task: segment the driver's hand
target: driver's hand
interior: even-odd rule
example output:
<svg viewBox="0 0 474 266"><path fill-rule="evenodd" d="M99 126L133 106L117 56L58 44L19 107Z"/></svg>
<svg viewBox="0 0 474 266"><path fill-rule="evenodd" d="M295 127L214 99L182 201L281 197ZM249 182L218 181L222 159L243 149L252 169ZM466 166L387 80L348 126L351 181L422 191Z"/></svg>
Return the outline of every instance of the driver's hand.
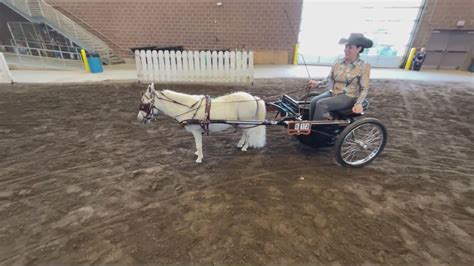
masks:
<svg viewBox="0 0 474 266"><path fill-rule="evenodd" d="M318 86L320 83L319 81L313 80L309 80L308 85L310 88L314 88Z"/></svg>
<svg viewBox="0 0 474 266"><path fill-rule="evenodd" d="M352 112L357 113L358 113L358 114L363 112L363 106L360 104L355 104L352 109Z"/></svg>

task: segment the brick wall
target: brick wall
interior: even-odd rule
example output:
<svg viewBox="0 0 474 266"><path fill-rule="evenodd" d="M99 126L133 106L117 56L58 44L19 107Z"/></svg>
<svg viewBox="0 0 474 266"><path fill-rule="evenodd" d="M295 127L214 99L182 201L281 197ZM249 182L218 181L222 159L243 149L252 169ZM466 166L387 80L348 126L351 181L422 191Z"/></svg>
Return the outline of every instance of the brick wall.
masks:
<svg viewBox="0 0 474 266"><path fill-rule="evenodd" d="M47 0L48 4L60 6L85 21L91 26L105 35L115 43L125 48L147 46L168 46L183 45L185 49L245 49L259 52L266 58L256 58L256 61L267 61L262 63L287 63L291 61L299 27L303 0L137 0L116 0L112 1L86 0ZM296 32L292 31L284 11L285 8ZM222 6L217 6L216 2L222 2Z"/></svg>
<svg viewBox="0 0 474 266"><path fill-rule="evenodd" d="M450 30L459 29L474 30L474 0L426 0L425 8L422 14L421 22L414 38L413 47L419 48L427 45L434 29L439 29ZM466 58L465 62L461 69L466 70L473 61L474 63L474 49L471 49L470 58ZM464 27L460 28L456 26L457 22L464 19L465 23Z"/></svg>
<svg viewBox="0 0 474 266"><path fill-rule="evenodd" d="M76 15L101 32L115 43L125 48L156 45L161 46L183 45L187 49L246 49L256 51L256 63L288 63L292 61L294 45L297 41L297 35L292 32L284 12L285 8L297 33L299 29L303 0L45 0L50 4L59 6ZM426 44L430 37L433 29L456 29L456 23L460 20L465 20L464 29L474 29L474 0L426 0L426 5L413 44L416 48ZM216 6L217 1L224 4L220 7Z"/></svg>
<svg viewBox="0 0 474 266"><path fill-rule="evenodd" d="M421 22L413 43L413 47L419 47L426 44L429 40L433 29L458 29L456 23L461 20L465 20L465 25L462 29L474 29L474 0L426 0L426 6L422 16Z"/></svg>

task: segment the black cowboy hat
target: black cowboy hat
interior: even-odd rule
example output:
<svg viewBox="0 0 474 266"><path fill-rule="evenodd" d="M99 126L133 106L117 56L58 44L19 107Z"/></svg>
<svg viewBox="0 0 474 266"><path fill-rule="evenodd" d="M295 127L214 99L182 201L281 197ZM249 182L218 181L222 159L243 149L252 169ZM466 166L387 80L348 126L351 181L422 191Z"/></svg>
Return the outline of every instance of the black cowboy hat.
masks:
<svg viewBox="0 0 474 266"><path fill-rule="evenodd" d="M369 38L364 37L364 35L360 33L351 33L348 39L344 38L340 39L339 44L349 45L353 45L360 46L364 48L370 48L374 45L373 44L372 40L368 39Z"/></svg>

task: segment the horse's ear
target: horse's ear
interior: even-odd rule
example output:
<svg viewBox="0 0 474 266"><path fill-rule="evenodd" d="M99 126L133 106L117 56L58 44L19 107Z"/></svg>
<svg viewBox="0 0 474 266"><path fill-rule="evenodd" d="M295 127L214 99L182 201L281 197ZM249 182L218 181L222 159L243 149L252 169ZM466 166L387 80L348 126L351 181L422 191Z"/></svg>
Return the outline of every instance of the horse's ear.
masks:
<svg viewBox="0 0 474 266"><path fill-rule="evenodd" d="M154 89L154 83L151 83L150 86L153 91Z"/></svg>

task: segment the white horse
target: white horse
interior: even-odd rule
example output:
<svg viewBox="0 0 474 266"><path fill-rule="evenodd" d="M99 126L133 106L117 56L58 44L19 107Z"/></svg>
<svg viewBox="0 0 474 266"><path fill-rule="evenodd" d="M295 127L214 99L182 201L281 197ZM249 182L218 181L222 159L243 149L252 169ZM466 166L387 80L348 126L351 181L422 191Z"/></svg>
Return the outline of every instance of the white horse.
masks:
<svg viewBox="0 0 474 266"><path fill-rule="evenodd" d="M251 121L264 122L266 114L266 109L264 101L259 98L244 92L237 92L212 99L210 109L206 110L206 96L200 95L189 95L168 90L158 91L154 89L153 82L142 95L141 104L137 119L146 123L152 118L158 114L158 110L184 124L185 129L193 134L195 141L197 158L196 162L201 163L203 158L202 143L202 135L205 130L205 123L192 123L198 121L214 120L233 121ZM258 148L264 147L266 142L266 127L262 125L244 125L240 124L236 125L243 130L243 134L237 145L243 151L247 151L247 147ZM208 128L209 132L218 132L232 127L232 125L224 123L209 123ZM209 114L206 118L206 111L208 110ZM189 120L193 120L189 123L185 123Z"/></svg>

